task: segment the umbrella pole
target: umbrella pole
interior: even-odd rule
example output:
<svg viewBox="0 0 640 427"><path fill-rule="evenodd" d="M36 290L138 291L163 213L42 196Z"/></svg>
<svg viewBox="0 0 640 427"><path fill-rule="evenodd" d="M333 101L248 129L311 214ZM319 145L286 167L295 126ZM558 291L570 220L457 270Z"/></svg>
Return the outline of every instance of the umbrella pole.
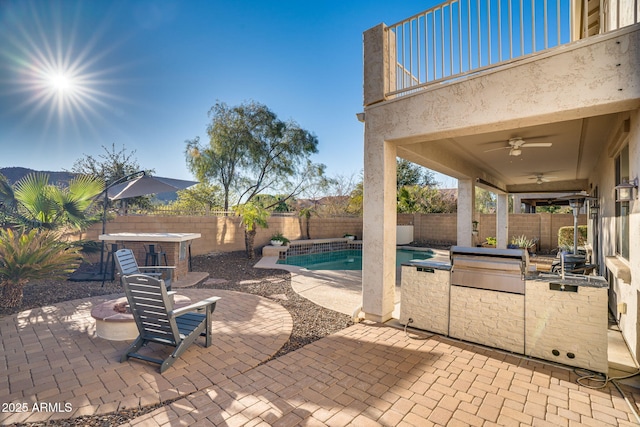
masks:
<svg viewBox="0 0 640 427"><path fill-rule="evenodd" d="M102 235L106 234L106 219L108 199L108 190L114 186L122 182L126 181L130 178L139 174L144 175L147 173L144 171L140 171L127 175L113 182L105 187L104 194L103 210L102 223ZM104 287L106 276L107 268L104 264L105 241L102 239L100 262L100 270L99 274L103 275L102 276L102 287Z"/></svg>
<svg viewBox="0 0 640 427"><path fill-rule="evenodd" d="M106 276L106 268L104 265L104 258L105 242L106 241L102 240L101 248L100 265L100 274L102 274L102 287L104 287ZM105 193L103 209L102 224L102 234L105 234L106 226L106 215L108 199L108 192L105 188Z"/></svg>

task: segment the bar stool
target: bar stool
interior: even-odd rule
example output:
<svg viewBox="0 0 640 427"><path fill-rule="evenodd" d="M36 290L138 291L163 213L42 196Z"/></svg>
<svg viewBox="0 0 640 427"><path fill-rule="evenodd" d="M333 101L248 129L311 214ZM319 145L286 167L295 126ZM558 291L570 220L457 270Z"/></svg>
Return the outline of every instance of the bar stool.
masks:
<svg viewBox="0 0 640 427"><path fill-rule="evenodd" d="M145 249L146 254L145 261L145 266L157 266L161 265L161 259L163 256L164 260L165 266L168 265L166 252L162 251L162 248L158 245L152 244L147 245L143 245Z"/></svg>
<svg viewBox="0 0 640 427"><path fill-rule="evenodd" d="M109 272L110 281L113 281L115 277L115 262L114 255L118 248L118 243L114 244L111 244L111 250L107 253L107 257L104 266L102 281L102 286L103 288L107 276Z"/></svg>

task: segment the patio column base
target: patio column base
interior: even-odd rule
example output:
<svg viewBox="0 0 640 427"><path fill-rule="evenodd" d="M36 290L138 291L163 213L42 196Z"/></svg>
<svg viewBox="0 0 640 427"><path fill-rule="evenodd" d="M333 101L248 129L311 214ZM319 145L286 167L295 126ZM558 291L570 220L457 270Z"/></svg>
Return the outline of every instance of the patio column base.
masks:
<svg viewBox="0 0 640 427"><path fill-rule="evenodd" d="M392 317L392 313L389 313L381 316L376 314L370 313L366 313L365 311L364 316L365 320L380 323L384 323L391 319Z"/></svg>

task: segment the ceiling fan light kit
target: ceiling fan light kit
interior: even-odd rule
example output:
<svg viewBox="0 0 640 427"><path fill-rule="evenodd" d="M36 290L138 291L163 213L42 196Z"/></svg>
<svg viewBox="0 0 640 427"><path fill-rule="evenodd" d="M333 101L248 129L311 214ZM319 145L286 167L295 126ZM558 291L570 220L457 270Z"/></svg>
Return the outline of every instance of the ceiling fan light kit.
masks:
<svg viewBox="0 0 640 427"><path fill-rule="evenodd" d="M503 147L496 148L488 150L485 150L485 152L489 152L504 149L509 149L509 155L516 157L522 155L522 148L527 147L551 147L552 143L548 142L536 143L527 142L521 137L515 137L511 138L507 141L508 145Z"/></svg>

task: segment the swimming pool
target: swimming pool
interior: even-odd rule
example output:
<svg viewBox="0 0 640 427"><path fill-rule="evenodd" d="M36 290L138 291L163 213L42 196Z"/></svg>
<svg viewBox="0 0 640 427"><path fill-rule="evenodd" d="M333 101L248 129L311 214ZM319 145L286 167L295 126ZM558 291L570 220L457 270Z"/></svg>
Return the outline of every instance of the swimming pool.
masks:
<svg viewBox="0 0 640 427"><path fill-rule="evenodd" d="M277 263L302 267L311 270L362 270L362 251L354 249L336 251L303 255L289 256L284 260L278 260ZM430 250L396 249L396 267L413 259L428 259L433 257L434 253Z"/></svg>

